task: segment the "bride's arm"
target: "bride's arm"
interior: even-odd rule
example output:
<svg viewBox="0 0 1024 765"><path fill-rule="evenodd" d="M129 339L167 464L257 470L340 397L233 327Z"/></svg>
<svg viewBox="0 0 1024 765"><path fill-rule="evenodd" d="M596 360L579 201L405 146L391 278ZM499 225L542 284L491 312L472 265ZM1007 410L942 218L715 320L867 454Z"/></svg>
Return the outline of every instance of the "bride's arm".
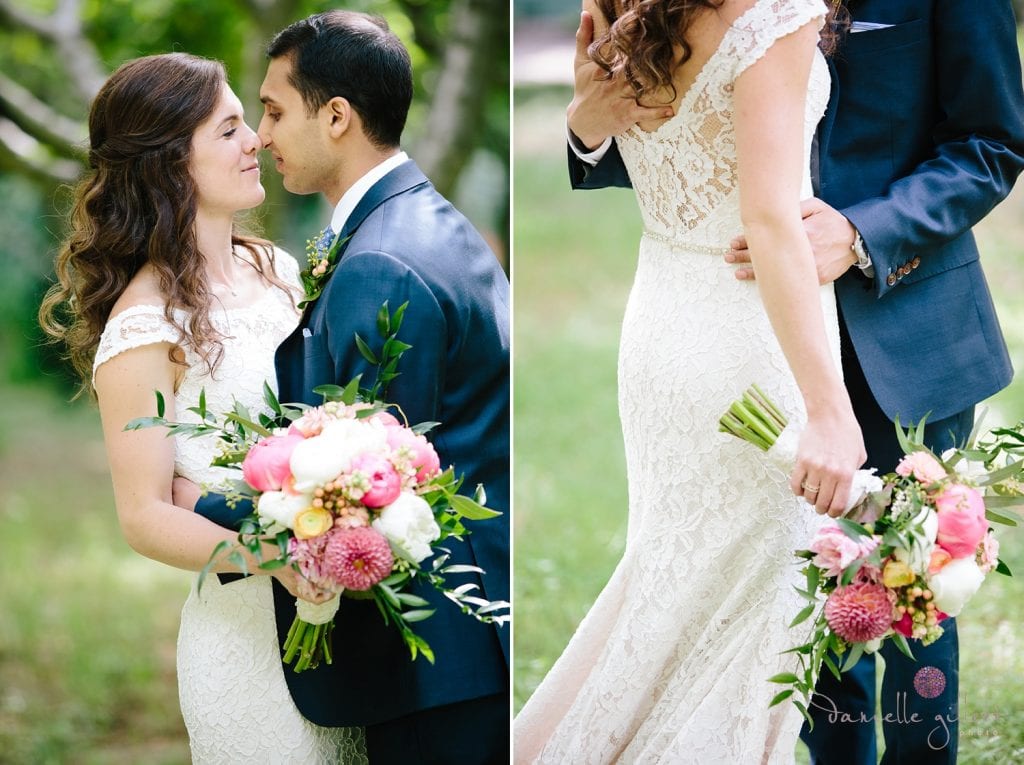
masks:
<svg viewBox="0 0 1024 765"><path fill-rule="evenodd" d="M852 474L866 459L861 431L854 417L850 400L828 346L813 254L800 217L800 191L806 156L803 145L805 103L812 59L818 39L817 24L810 23L775 42L764 56L741 73L735 84L735 119L741 215L752 261L768 316L804 399L809 419L800 443L797 465L790 479L794 493L803 495L821 512L840 513L844 507ZM818 494L801 489L801 483L820 487Z"/></svg>
<svg viewBox="0 0 1024 765"><path fill-rule="evenodd" d="M165 416L172 421L175 417L173 392L176 367L168 358L169 343L153 343L122 352L100 365L95 374L95 383L120 526L128 544L140 554L174 567L195 571L202 569L216 545L223 540L234 542L236 535L201 516L173 504L171 490L174 473L174 440L160 427L125 432L124 425L136 417L156 415L154 390L160 391L166 404ZM291 569L285 566L274 573L294 595ZM238 569L225 561L213 568L217 572L232 572ZM247 554L250 573L260 573L255 561Z"/></svg>

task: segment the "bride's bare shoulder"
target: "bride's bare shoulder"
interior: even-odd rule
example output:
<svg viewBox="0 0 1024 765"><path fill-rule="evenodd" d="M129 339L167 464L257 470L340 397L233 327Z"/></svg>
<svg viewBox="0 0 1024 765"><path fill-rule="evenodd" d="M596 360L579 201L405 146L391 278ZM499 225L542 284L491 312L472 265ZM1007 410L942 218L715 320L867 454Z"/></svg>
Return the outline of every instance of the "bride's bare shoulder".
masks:
<svg viewBox="0 0 1024 765"><path fill-rule="evenodd" d="M111 309L110 318L113 318L127 309L138 306L151 306L162 310L166 303L166 299L162 293L155 270L147 264L142 267L131 280Z"/></svg>

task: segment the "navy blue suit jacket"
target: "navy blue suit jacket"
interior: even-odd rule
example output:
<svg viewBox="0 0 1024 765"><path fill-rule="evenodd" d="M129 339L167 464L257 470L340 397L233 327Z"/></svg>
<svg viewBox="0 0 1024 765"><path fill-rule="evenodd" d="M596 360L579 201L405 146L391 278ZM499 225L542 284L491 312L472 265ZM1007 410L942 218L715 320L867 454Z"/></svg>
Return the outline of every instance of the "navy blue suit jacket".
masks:
<svg viewBox="0 0 1024 765"><path fill-rule="evenodd" d="M445 467L451 464L465 477L464 494L484 483L489 506L505 514L482 523L466 522L472 531L463 544L451 539L452 562L479 565L487 576L458 575L451 584L476 581L489 599L509 599L509 284L495 257L470 223L443 198L411 160L391 171L368 191L338 235L349 237L335 271L319 299L308 308L297 330L279 346L276 359L280 401L322 404L311 389L325 383L344 384L361 371L369 384L374 374L358 351L353 336L358 333L376 348L375 317L385 299L392 310L409 301L399 338L413 346L399 361L399 375L387 390L387 400L399 404L411 423L434 421L443 423L429 435ZM374 602L343 599L334 624L334 663L298 674L285 667L285 677L302 715L323 726L367 725L394 719L422 709L509 692L509 629L480 624L431 589L416 591L430 600L437 613L414 627L431 645L437 660L433 666L421 657L413 662L396 629L384 624ZM294 599L274 580L278 630L282 643L294 616ZM201 501L196 510L228 526L220 497L210 496Z"/></svg>
<svg viewBox="0 0 1024 765"><path fill-rule="evenodd" d="M818 196L847 216L862 234L876 270L872 281L853 268L836 281L836 292L845 325L874 397L888 417L914 422L930 411L930 421L957 414L1006 386L1012 378L1012 369L970 229L1007 195L1024 165L1024 102L1014 20L1010 2L961 0L853 0L847 4L855 20L892 25L887 28L846 34L830 63L833 93L818 132L819 163ZM570 178L575 189L629 184L620 156L614 148L592 169L570 152Z"/></svg>

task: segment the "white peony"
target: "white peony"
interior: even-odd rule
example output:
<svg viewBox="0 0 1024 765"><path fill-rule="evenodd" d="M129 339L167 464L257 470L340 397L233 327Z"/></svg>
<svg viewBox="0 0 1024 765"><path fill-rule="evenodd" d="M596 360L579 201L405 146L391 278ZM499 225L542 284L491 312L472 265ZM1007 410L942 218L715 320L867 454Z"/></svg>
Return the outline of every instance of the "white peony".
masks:
<svg viewBox="0 0 1024 765"><path fill-rule="evenodd" d="M985 576L973 558L961 558L952 560L937 573L931 576L929 584L934 596L933 601L938 609L951 616L957 616L970 598L977 592Z"/></svg>
<svg viewBox="0 0 1024 765"><path fill-rule="evenodd" d="M295 515L310 507L310 498L306 495L294 495L281 491L271 491L261 494L257 503L257 509L260 520L264 523L270 522L284 528L293 529ZM281 529L270 528L271 533Z"/></svg>
<svg viewBox="0 0 1024 765"><path fill-rule="evenodd" d="M414 563L418 563L431 555L432 549L429 544L440 537L440 531L429 505L423 498L404 491L396 500L381 511L380 515L372 524L373 528L386 537L394 553L399 556Z"/></svg>
<svg viewBox="0 0 1024 765"><path fill-rule="evenodd" d="M310 491L336 478L350 469L352 459L362 453L385 454L387 449L386 432L384 426L377 422L351 419L342 419L327 424L320 435L309 438L297 445L291 454L290 467L295 480L295 488L300 491Z"/></svg>

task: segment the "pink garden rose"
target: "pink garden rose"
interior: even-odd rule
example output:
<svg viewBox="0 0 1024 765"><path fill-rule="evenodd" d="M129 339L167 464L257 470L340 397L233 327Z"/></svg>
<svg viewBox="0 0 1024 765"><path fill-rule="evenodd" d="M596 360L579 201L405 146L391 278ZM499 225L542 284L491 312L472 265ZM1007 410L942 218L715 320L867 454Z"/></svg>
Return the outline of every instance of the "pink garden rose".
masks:
<svg viewBox="0 0 1024 765"><path fill-rule="evenodd" d="M954 558L974 557L978 547L988 530L984 502L980 493L974 488L960 484L950 484L934 497L938 520L938 531L936 542Z"/></svg>
<svg viewBox="0 0 1024 765"><path fill-rule="evenodd" d="M258 442L249 450L242 464L243 476L245 481L259 492L277 491L282 489L291 476L290 458L295 446L305 440L301 434L289 433L282 436L270 436Z"/></svg>
<svg viewBox="0 0 1024 765"><path fill-rule="evenodd" d="M989 530L978 549L977 556L977 560L980 570L986 574L992 571L998 564L999 548L999 544L993 533Z"/></svg>
<svg viewBox="0 0 1024 765"><path fill-rule="evenodd" d="M926 451L915 451L904 456L896 468L896 473L905 477L912 476L922 483L928 485L936 482L946 477L947 473L940 463L936 460L932 454Z"/></svg>
<svg viewBox="0 0 1024 765"><path fill-rule="evenodd" d="M366 507L379 508L390 504L396 500L401 492L401 478L389 461L380 456L369 454L365 454L353 459L351 465L351 471L360 473L365 476L371 487L362 495L361 501Z"/></svg>
<svg viewBox="0 0 1024 765"><path fill-rule="evenodd" d="M407 450L412 467L416 469L416 481L421 482L436 474L440 468L440 460L434 448L424 436L404 427L387 427L387 443L394 451Z"/></svg>
<svg viewBox="0 0 1024 765"><path fill-rule="evenodd" d="M838 576L855 560L870 554L879 545L879 540L874 538L858 542L848 537L837 524L830 523L821 527L816 533L809 546L810 551L816 553L812 563L823 569L828 576Z"/></svg>

